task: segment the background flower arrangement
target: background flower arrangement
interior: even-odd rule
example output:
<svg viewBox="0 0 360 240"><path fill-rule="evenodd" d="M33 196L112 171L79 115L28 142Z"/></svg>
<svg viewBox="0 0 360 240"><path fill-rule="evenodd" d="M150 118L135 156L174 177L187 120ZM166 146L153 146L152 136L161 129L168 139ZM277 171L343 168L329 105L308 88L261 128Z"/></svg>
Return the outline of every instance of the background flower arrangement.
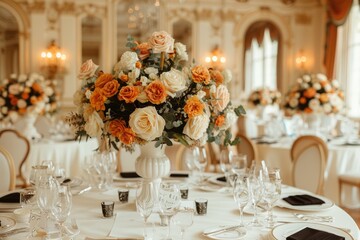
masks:
<svg viewBox="0 0 360 240"><path fill-rule="evenodd" d="M54 89L53 82L49 80L45 80L43 76L33 73L28 76L23 74L18 76L14 74L8 79L7 78L0 87L0 105L1 109L0 114L0 121L10 122L14 123L20 115L24 115L29 113L38 114L51 114L57 111L57 95Z"/></svg>
<svg viewBox="0 0 360 240"><path fill-rule="evenodd" d="M281 100L281 93L277 90L271 90L268 88L260 88L256 90L255 90L249 95L248 100L251 106L263 106L280 104Z"/></svg>
<svg viewBox="0 0 360 240"><path fill-rule="evenodd" d="M188 56L186 52L186 46L174 40L167 32L154 32L147 42L139 43L134 41L133 37L128 37L127 45L131 50L124 53L118 63L114 65L113 73L103 73L90 59L82 65L78 78L82 81L82 87L74 95L74 103L78 107L78 111L67 116L67 121L74 129L78 137L84 136L99 137L109 140L113 147L117 148L117 143L128 150L132 150L135 144L141 144L152 141L156 141L155 147L161 144L173 145L171 139L178 141L187 146L203 145L207 141L222 144L236 144L238 140L231 140L230 126L236 122L238 115L246 113L241 106L235 108L231 105L229 92L225 84L231 81L231 74L227 71L221 72L215 69L209 69L200 65L188 66Z"/></svg>
<svg viewBox="0 0 360 240"><path fill-rule="evenodd" d="M297 83L287 94L285 98L284 109L286 115L292 115L298 112L311 113L323 113L327 114L340 112L344 107L344 96L343 91L339 89L339 85L338 81L334 80L330 82L324 74L319 73L317 74L306 74L297 79Z"/></svg>

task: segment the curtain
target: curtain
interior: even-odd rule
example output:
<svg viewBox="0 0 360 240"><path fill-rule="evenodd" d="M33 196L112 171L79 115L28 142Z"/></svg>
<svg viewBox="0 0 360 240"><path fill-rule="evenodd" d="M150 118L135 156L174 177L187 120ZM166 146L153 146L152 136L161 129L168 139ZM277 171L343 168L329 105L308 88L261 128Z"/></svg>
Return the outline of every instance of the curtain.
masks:
<svg viewBox="0 0 360 240"><path fill-rule="evenodd" d="M248 29L245 35L245 51L251 48L251 44L253 39L255 38L260 46L262 44L264 36L265 29L269 29L270 37L272 41L279 41L280 35L279 37L279 32L276 26L270 22L266 21L260 21L251 25Z"/></svg>
<svg viewBox="0 0 360 240"><path fill-rule="evenodd" d="M334 65L336 48L337 36L337 27L341 25L345 22L350 10L354 0L327 0L327 12L328 18L326 28L326 40L325 51L324 62L326 69L326 74L329 79L333 78Z"/></svg>

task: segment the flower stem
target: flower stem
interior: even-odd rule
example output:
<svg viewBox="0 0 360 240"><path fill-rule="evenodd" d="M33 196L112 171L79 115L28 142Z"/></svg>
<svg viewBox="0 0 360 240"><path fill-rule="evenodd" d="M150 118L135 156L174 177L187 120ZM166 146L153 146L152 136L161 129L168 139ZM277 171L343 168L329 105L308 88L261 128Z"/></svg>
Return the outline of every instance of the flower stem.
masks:
<svg viewBox="0 0 360 240"><path fill-rule="evenodd" d="M160 61L160 71L163 71L164 64L165 58L165 52L161 52Z"/></svg>

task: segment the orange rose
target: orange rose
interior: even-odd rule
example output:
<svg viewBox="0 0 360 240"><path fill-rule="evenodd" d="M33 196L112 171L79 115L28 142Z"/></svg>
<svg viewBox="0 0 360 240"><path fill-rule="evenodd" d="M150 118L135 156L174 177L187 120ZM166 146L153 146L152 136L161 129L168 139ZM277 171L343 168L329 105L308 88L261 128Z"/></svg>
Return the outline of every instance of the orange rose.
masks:
<svg viewBox="0 0 360 240"><path fill-rule="evenodd" d="M121 88L119 94L118 93L118 98L119 100L123 100L127 103L131 103L135 102L135 101L137 97L140 93L138 87L132 86L125 86Z"/></svg>
<svg viewBox="0 0 360 240"><path fill-rule="evenodd" d="M199 83L203 83L207 85L210 83L210 74L207 68L203 66L196 66L191 70L192 74L192 78L194 82Z"/></svg>
<svg viewBox="0 0 360 240"><path fill-rule="evenodd" d="M141 69L142 65L141 62L137 61L135 65L136 68Z"/></svg>
<svg viewBox="0 0 360 240"><path fill-rule="evenodd" d="M21 114L25 114L27 110L25 109L27 108L19 108L18 112Z"/></svg>
<svg viewBox="0 0 360 240"><path fill-rule="evenodd" d="M11 105L16 106L18 101L18 99L14 97L13 98L12 97L10 101Z"/></svg>
<svg viewBox="0 0 360 240"><path fill-rule="evenodd" d="M138 54L140 59L142 60L146 58L150 55L150 51L149 51L151 48L152 47L148 44L150 43L144 42L146 43L142 43L137 46L138 51L139 49L139 54Z"/></svg>
<svg viewBox="0 0 360 240"><path fill-rule="evenodd" d="M131 128L125 128L123 133L120 137L120 141L125 144L127 145L131 145L135 140L135 134Z"/></svg>
<svg viewBox="0 0 360 240"><path fill-rule="evenodd" d="M317 91L313 88L308 88L308 89L304 91L304 96L307 98L313 98L315 96L316 92Z"/></svg>
<svg viewBox="0 0 360 240"><path fill-rule="evenodd" d="M96 79L95 84L95 88L102 88L106 85L105 84L113 80L113 75L109 74L102 74Z"/></svg>
<svg viewBox="0 0 360 240"><path fill-rule="evenodd" d="M166 87L163 84L163 83L158 80L156 80L152 82L146 87L145 92L150 102L154 104L160 104L164 102L165 102L167 95L166 91Z"/></svg>
<svg viewBox="0 0 360 240"><path fill-rule="evenodd" d="M214 82L215 80L216 86L217 86L223 83L224 82L224 78L220 71L216 70L212 70L210 73L211 77L213 80Z"/></svg>
<svg viewBox="0 0 360 240"><path fill-rule="evenodd" d="M306 102L306 98L302 97L299 99L299 101L301 104L305 104Z"/></svg>
<svg viewBox="0 0 360 240"><path fill-rule="evenodd" d="M328 81L323 81L325 80L321 81L320 80L320 85L323 87L327 85L328 83Z"/></svg>
<svg viewBox="0 0 360 240"><path fill-rule="evenodd" d="M33 95L30 99L31 104L33 104L33 105L37 103L38 101L36 97L34 96Z"/></svg>
<svg viewBox="0 0 360 240"><path fill-rule="evenodd" d="M95 88L95 89L91 95L90 98L90 103L91 105L96 111L105 110L105 106L104 104L107 99L102 93L101 89L97 88Z"/></svg>
<svg viewBox="0 0 360 240"><path fill-rule="evenodd" d="M114 120L112 120L109 125L109 130L110 134L118 138L123 134L126 127L126 122L124 120L116 119Z"/></svg>
<svg viewBox="0 0 360 240"><path fill-rule="evenodd" d="M311 113L314 111L312 109L307 107L307 108L304 109L304 112L307 113Z"/></svg>
<svg viewBox="0 0 360 240"><path fill-rule="evenodd" d="M40 84L35 82L34 84L33 82L32 89L36 92L37 92L41 93L43 90Z"/></svg>
<svg viewBox="0 0 360 240"><path fill-rule="evenodd" d="M120 80L124 82L127 82L129 79L128 75L124 74L123 73L120 77Z"/></svg>
<svg viewBox="0 0 360 240"><path fill-rule="evenodd" d="M322 93L320 96L320 100L319 98L320 102L325 103L323 102L328 102L329 100L328 95L326 93Z"/></svg>
<svg viewBox="0 0 360 240"><path fill-rule="evenodd" d="M120 85L117 80L114 80L107 82L101 90L102 90L102 94L107 97L111 97L115 95L118 91L118 89Z"/></svg>
<svg viewBox="0 0 360 240"><path fill-rule="evenodd" d="M24 100L27 100L29 98L29 94L24 92L23 91L22 95L21 95Z"/></svg>
<svg viewBox="0 0 360 240"><path fill-rule="evenodd" d="M216 118L215 123L215 125L219 127L220 127L224 124L225 120L225 119L224 115L220 115Z"/></svg>
<svg viewBox="0 0 360 240"><path fill-rule="evenodd" d="M199 99L197 96L192 96L194 97L191 97L187 100L185 105L184 108L185 113L187 113L190 119L191 118L195 117L203 113L204 109L204 105Z"/></svg>

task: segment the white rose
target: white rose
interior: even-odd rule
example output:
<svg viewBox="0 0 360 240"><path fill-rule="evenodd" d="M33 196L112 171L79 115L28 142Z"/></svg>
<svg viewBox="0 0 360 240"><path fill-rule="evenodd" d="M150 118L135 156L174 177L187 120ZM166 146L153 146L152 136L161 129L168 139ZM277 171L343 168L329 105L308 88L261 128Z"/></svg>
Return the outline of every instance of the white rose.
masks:
<svg viewBox="0 0 360 240"><path fill-rule="evenodd" d="M13 84L9 86L9 93L15 95L19 94L20 88L19 90L19 85L17 84Z"/></svg>
<svg viewBox="0 0 360 240"><path fill-rule="evenodd" d="M316 74L317 79L321 80L322 81L327 81L327 79L326 75L322 74L323 73L320 73Z"/></svg>
<svg viewBox="0 0 360 240"><path fill-rule="evenodd" d="M223 111L226 107L228 104L230 100L230 95L228 90L226 86L224 85L220 85L216 88L216 92L214 93L213 94L213 99L211 102L212 106L217 110L219 111Z"/></svg>
<svg viewBox="0 0 360 240"><path fill-rule="evenodd" d="M324 88L326 92L330 92L332 90L332 86L330 84L326 84L324 87Z"/></svg>
<svg viewBox="0 0 360 240"><path fill-rule="evenodd" d="M142 86L147 86L150 81L147 77L143 76L141 76L140 81L142 84Z"/></svg>
<svg viewBox="0 0 360 240"><path fill-rule="evenodd" d="M311 76L309 75L304 75L303 78L306 82L310 82L311 80Z"/></svg>
<svg viewBox="0 0 360 240"><path fill-rule="evenodd" d="M127 83L129 85L130 85L134 84L136 80L140 75L140 69L136 68L132 70L128 73L128 75L129 79Z"/></svg>
<svg viewBox="0 0 360 240"><path fill-rule="evenodd" d="M5 106L1 108L1 112L4 114L7 114L8 110L8 107Z"/></svg>
<svg viewBox="0 0 360 240"><path fill-rule="evenodd" d="M289 103L290 107L294 108L298 106L298 99L297 98L294 98L290 99Z"/></svg>
<svg viewBox="0 0 360 240"><path fill-rule="evenodd" d="M309 108L310 108L314 111L319 111L320 105L320 104L319 100L315 99L313 99L309 101Z"/></svg>
<svg viewBox="0 0 360 240"><path fill-rule="evenodd" d="M220 127L220 129L224 129L224 130L229 128L230 127L234 124L235 124L238 118L234 111L232 109L231 111L227 111L226 115L225 116L225 120L224 124Z"/></svg>
<svg viewBox="0 0 360 240"><path fill-rule="evenodd" d="M124 71L129 71L135 68L136 68L136 62L140 60L139 59L138 56L136 52L126 51L121 57L120 61L114 66L114 70L115 72Z"/></svg>
<svg viewBox="0 0 360 240"><path fill-rule="evenodd" d="M134 112L130 114L129 124L131 128L136 134L136 135L145 140L150 141L154 140L156 138L161 136L165 126L165 121L162 116L158 114L155 107L150 106L143 108L137 108Z"/></svg>
<svg viewBox="0 0 360 240"><path fill-rule="evenodd" d="M149 101L147 95L145 91L141 91L139 95L137 96L137 100L142 103L145 103Z"/></svg>
<svg viewBox="0 0 360 240"><path fill-rule="evenodd" d="M90 99L92 92L92 91L88 89L87 91L86 89L85 95L87 99Z"/></svg>
<svg viewBox="0 0 360 240"><path fill-rule="evenodd" d="M88 135L92 137L97 137L101 135L102 133L102 129L104 125L104 124L101 118L97 112L95 110L89 117L88 121L85 124L84 128Z"/></svg>
<svg viewBox="0 0 360 240"><path fill-rule="evenodd" d="M334 88L339 88L340 86L339 81L337 80L332 80L332 82L331 83Z"/></svg>
<svg viewBox="0 0 360 240"><path fill-rule="evenodd" d="M327 103L323 105L323 109L325 113L330 113L332 110L332 106L328 103Z"/></svg>
<svg viewBox="0 0 360 240"><path fill-rule="evenodd" d="M184 76L182 72L173 68L168 72L165 72L161 74L160 79L162 81L168 92L168 93L171 97L175 97L176 93L184 90L185 88L186 90L186 81Z"/></svg>
<svg viewBox="0 0 360 240"><path fill-rule="evenodd" d="M149 75L152 74L158 74L158 69L153 67L149 67L145 69L144 72Z"/></svg>
<svg viewBox="0 0 360 240"><path fill-rule="evenodd" d="M161 32L154 32L148 41L153 51L153 53L159 53L164 52L169 53L173 53L174 47L174 40L168 33L164 31L159 31Z"/></svg>
<svg viewBox="0 0 360 240"><path fill-rule="evenodd" d="M178 61L188 61L188 55L186 51L186 45L183 44L179 42L178 42L174 44L174 47L176 51L176 57Z"/></svg>
<svg viewBox="0 0 360 240"><path fill-rule="evenodd" d="M232 77L232 72L228 69L226 69L222 71L222 74L224 78L224 84L226 84L230 82L231 82L233 75Z"/></svg>
<svg viewBox="0 0 360 240"><path fill-rule="evenodd" d="M207 114L203 114L192 118L189 118L184 128L183 133L188 136L192 139L197 140L201 138L205 134L209 124L210 120L208 115Z"/></svg>
<svg viewBox="0 0 360 240"><path fill-rule="evenodd" d="M83 98L83 94L81 90L77 90L73 95L73 102L76 106L80 106L82 103Z"/></svg>
<svg viewBox="0 0 360 240"><path fill-rule="evenodd" d="M96 71L99 66L93 63L92 59L90 59L83 63L80 69L80 73L78 74L78 78L82 80L83 79L87 79L93 76L95 76L94 75Z"/></svg>
<svg viewBox="0 0 360 240"><path fill-rule="evenodd" d="M321 87L320 83L315 83L314 82L313 87L315 90L320 90L321 88Z"/></svg>
<svg viewBox="0 0 360 240"><path fill-rule="evenodd" d="M25 82L25 85L28 87L32 87L32 86L34 82L33 80L29 79L29 80Z"/></svg>
<svg viewBox="0 0 360 240"><path fill-rule="evenodd" d="M339 110L343 108L344 104L344 101L336 94L331 94L329 97L329 101L331 105L335 107Z"/></svg>
<svg viewBox="0 0 360 240"><path fill-rule="evenodd" d="M17 112L15 111L10 111L8 115L10 119L12 122L16 122L19 116Z"/></svg>
<svg viewBox="0 0 360 240"><path fill-rule="evenodd" d="M18 81L21 82L25 82L27 79L27 75L23 74L20 74L18 78Z"/></svg>
<svg viewBox="0 0 360 240"><path fill-rule="evenodd" d="M196 93L198 94L196 94L199 99L201 99L206 96L206 93L203 91L201 90Z"/></svg>
<svg viewBox="0 0 360 240"><path fill-rule="evenodd" d="M17 103L18 108L25 108L27 105L26 101L22 99L19 99Z"/></svg>
<svg viewBox="0 0 360 240"><path fill-rule="evenodd" d="M52 87L46 87L44 90L45 94L48 96L50 96L54 94L54 91Z"/></svg>

